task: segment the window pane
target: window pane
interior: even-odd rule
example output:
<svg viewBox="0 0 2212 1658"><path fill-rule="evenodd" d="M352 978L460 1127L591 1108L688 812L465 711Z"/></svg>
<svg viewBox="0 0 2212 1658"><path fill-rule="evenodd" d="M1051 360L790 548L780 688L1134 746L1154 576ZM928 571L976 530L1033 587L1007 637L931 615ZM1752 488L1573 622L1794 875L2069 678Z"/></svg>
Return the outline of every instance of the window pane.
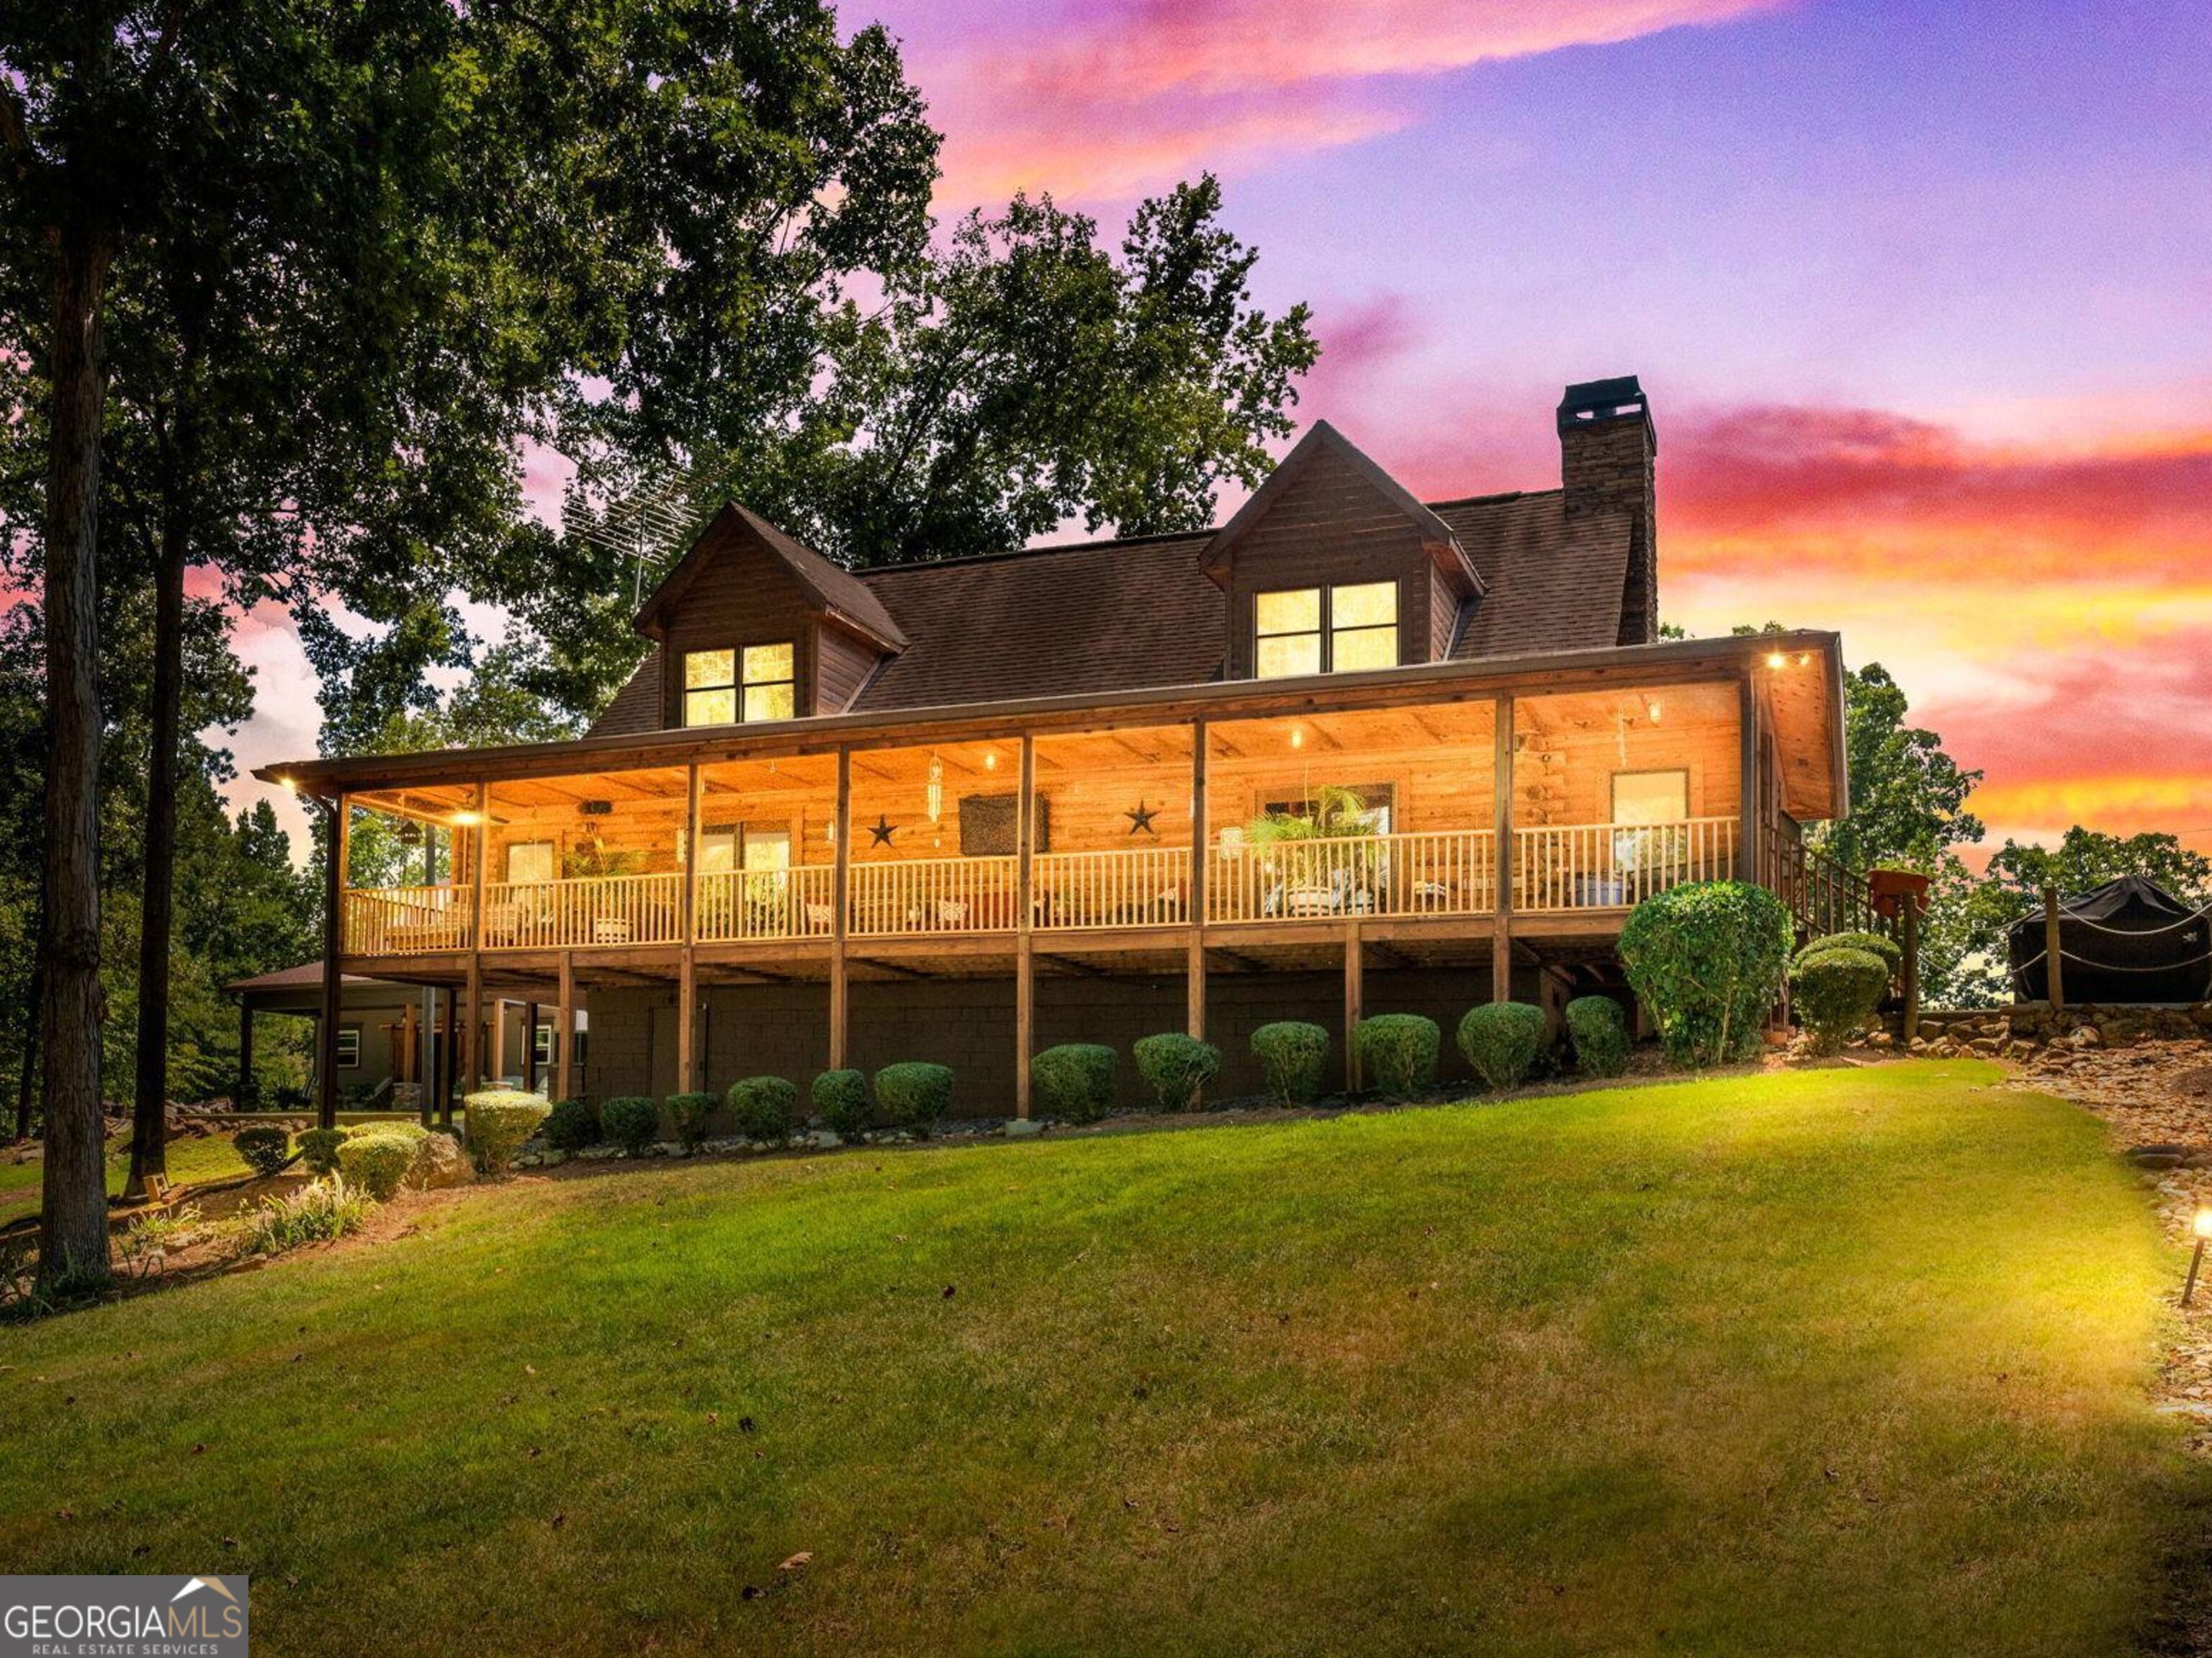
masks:
<svg viewBox="0 0 2212 1658"><path fill-rule="evenodd" d="M684 660L686 688L720 686L733 684L735 676L735 651L726 649L687 652Z"/></svg>
<svg viewBox="0 0 2212 1658"><path fill-rule="evenodd" d="M1613 778L1613 821L1618 824L1648 824L1675 821L1688 818L1687 774L1680 770L1645 772L1614 772Z"/></svg>
<svg viewBox="0 0 2212 1658"><path fill-rule="evenodd" d="M786 870L791 867L791 839L788 831L748 830L744 836L744 863L746 870L754 872Z"/></svg>
<svg viewBox="0 0 2212 1658"><path fill-rule="evenodd" d="M507 878L510 883L536 883L550 881L554 879L554 847L551 842L526 842L512 844L507 850Z"/></svg>
<svg viewBox="0 0 2212 1658"><path fill-rule="evenodd" d="M1337 629L1394 625L1397 619L1396 585L1392 582L1333 587L1331 593L1331 626Z"/></svg>
<svg viewBox="0 0 2212 1658"><path fill-rule="evenodd" d="M745 688L744 717L746 722L783 720L794 717L794 687L787 682L781 685L750 685Z"/></svg>
<svg viewBox="0 0 2212 1658"><path fill-rule="evenodd" d="M1257 676L1264 678L1319 674L1321 667L1320 640L1317 633L1261 638L1258 643Z"/></svg>
<svg viewBox="0 0 2212 1658"><path fill-rule="evenodd" d="M1398 663L1398 632L1394 622L1391 625L1339 631L1333 634L1332 661L1334 671L1345 672L1395 667Z"/></svg>
<svg viewBox="0 0 2212 1658"><path fill-rule="evenodd" d="M1258 634L1267 635L1318 631L1322 622L1319 588L1260 593L1255 599Z"/></svg>
<svg viewBox="0 0 2212 1658"><path fill-rule="evenodd" d="M700 838L700 870L710 874L727 873L734 869L737 838L733 832L726 831L702 831Z"/></svg>
<svg viewBox="0 0 2212 1658"><path fill-rule="evenodd" d="M685 724L689 727L735 722L736 716L735 691L726 689L689 692L685 700Z"/></svg>
<svg viewBox="0 0 2212 1658"><path fill-rule="evenodd" d="M788 643L745 648L744 654L744 682L749 686L793 680L794 647Z"/></svg>

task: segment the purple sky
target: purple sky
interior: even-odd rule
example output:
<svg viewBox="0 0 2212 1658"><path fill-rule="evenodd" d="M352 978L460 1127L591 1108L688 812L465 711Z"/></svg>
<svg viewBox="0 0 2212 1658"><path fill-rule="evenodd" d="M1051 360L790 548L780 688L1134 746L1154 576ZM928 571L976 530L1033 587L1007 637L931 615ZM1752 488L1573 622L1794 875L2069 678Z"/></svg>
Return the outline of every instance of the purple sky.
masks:
<svg viewBox="0 0 2212 1658"><path fill-rule="evenodd" d="M1210 167L1224 179L1229 223L1262 250L1257 292L1270 307L1310 300L1327 350L1299 413L1327 417L1417 489L1437 495L1556 482L1549 413L1562 381L1630 371L1642 375L1661 429L1662 611L1700 632L1745 619L1844 628L1851 661L1885 661L1963 760L1990 773L1978 804L1998 833L2051 834L2070 822L2183 830L2212 850L2212 4L1768 4L1752 0L1581 0L1559 6L1401 0L879 0L844 12L891 25L948 140L940 214L1042 188L1117 227L1133 199ZM252 630L265 711L239 748L254 761L311 752L314 715L284 634Z"/></svg>

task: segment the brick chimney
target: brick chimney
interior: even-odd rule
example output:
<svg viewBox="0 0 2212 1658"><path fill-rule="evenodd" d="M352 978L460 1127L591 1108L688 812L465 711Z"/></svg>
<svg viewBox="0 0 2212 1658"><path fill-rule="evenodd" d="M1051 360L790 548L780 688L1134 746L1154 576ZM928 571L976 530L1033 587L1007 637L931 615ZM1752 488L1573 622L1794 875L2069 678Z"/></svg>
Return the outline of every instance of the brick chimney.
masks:
<svg viewBox="0 0 2212 1658"><path fill-rule="evenodd" d="M1599 515L1625 515L1632 523L1631 556L1625 586L1619 643L1648 643L1657 638L1656 467L1656 437L1648 404L1636 375L1568 385L1556 414L1562 453L1562 479L1568 534L1575 534L1578 521Z"/></svg>

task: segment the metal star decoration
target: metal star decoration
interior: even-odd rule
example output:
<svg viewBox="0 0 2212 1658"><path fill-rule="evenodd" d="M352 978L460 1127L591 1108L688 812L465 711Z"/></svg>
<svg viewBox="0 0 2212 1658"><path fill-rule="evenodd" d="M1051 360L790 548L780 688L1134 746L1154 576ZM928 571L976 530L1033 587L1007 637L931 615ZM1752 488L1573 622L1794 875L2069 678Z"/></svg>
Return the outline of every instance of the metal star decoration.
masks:
<svg viewBox="0 0 2212 1658"><path fill-rule="evenodd" d="M1141 798L1136 808L1124 812L1124 815L1130 820L1129 834L1133 835L1140 831L1157 836L1157 830L1152 826L1158 808L1149 808Z"/></svg>
<svg viewBox="0 0 2212 1658"><path fill-rule="evenodd" d="M872 846L889 847L892 843L892 838L899 826L890 824L885 814L880 814L877 824L868 826L868 831L873 838Z"/></svg>

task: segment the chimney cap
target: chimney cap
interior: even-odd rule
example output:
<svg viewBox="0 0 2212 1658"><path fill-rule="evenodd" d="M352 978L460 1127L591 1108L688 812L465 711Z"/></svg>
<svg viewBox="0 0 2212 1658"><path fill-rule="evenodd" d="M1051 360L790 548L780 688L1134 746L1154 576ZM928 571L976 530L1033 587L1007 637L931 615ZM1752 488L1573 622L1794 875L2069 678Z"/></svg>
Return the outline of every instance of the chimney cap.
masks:
<svg viewBox="0 0 2212 1658"><path fill-rule="evenodd" d="M1630 375L1567 385L1557 411L1558 428L1562 437L1575 429L1608 424L1629 419L1640 419L1650 433L1653 449L1656 448L1656 431L1638 377Z"/></svg>

